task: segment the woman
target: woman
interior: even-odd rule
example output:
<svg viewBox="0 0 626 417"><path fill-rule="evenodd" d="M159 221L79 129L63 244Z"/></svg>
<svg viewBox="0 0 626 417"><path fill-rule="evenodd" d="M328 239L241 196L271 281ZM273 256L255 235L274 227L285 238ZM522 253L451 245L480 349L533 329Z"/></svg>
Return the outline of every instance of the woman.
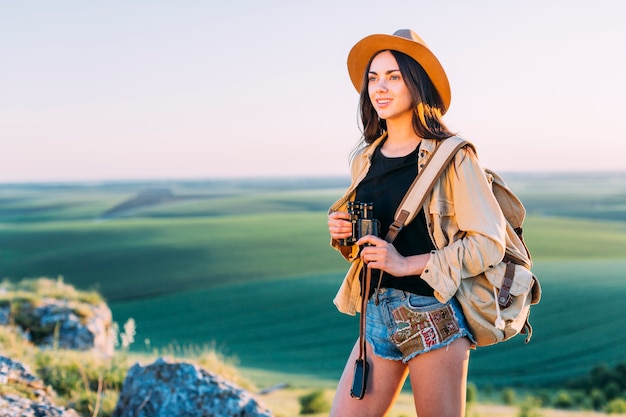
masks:
<svg viewBox="0 0 626 417"><path fill-rule="evenodd" d="M362 400L351 396L355 360L359 357L359 342L355 345L339 382L330 416L344 417L384 416L391 408L409 374L417 414L421 417L464 416L469 351L476 345L454 294L461 279L482 273L503 258L505 247L505 221L472 147L460 149L438 180L415 219L401 230L392 244L374 235L363 236L353 246L339 244L353 235L347 205L349 201L373 202L374 217L380 222L379 236L385 236L400 202L420 169L427 161L439 142L453 135L441 120L449 105L451 96L447 77L440 63L418 35L409 30L401 30L391 35L371 35L358 42L351 50L348 59L349 76L360 95L361 121L363 125L362 143L351 162L352 183L345 195L329 209L328 223L332 245L352 264L334 301L341 313L354 314L360 310L360 287L362 266L381 273L373 274L366 316L366 347L369 369L366 392Z"/></svg>

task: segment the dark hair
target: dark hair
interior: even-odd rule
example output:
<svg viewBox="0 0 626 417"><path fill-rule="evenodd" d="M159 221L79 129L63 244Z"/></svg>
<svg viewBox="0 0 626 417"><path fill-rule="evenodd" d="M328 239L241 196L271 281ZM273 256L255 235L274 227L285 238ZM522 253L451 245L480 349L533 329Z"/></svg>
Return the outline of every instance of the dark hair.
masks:
<svg viewBox="0 0 626 417"><path fill-rule="evenodd" d="M411 95L414 108L413 121L413 128L416 134L423 138L441 140L455 135L450 132L442 120L444 109L443 101L422 66L412 58L401 52L390 50L396 60L404 81ZM360 116L363 127L363 133L361 144L370 144L383 134L386 129L386 120L380 120L370 100L368 88L369 70L376 53L370 60L363 77L363 82L360 94Z"/></svg>

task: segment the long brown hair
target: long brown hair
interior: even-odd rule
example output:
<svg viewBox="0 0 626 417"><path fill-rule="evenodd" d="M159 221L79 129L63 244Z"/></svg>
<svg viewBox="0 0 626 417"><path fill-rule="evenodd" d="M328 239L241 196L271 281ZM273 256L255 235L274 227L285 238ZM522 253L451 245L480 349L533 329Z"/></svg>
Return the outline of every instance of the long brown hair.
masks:
<svg viewBox="0 0 626 417"><path fill-rule="evenodd" d="M411 95L414 108L412 122L413 128L417 135L423 138L442 140L454 135L445 125L442 118L444 112L444 106L440 96L426 73L420 64L412 58L401 52L390 50L396 60L404 81ZM360 117L363 127L361 145L365 146L372 143L386 131L386 121L379 118L369 98L368 85L368 76L371 63L377 54L371 58L363 77L363 81L360 96Z"/></svg>

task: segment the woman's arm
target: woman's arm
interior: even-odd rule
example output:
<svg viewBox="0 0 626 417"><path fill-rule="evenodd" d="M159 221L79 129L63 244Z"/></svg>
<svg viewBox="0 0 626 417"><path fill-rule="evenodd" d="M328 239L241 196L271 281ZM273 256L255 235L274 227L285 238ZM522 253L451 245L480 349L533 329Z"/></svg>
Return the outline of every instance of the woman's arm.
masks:
<svg viewBox="0 0 626 417"><path fill-rule="evenodd" d="M441 233L447 236L448 244L433 251L420 277L435 289L435 295L442 301L446 301L454 295L462 279L477 275L496 265L504 258L506 243L506 223L500 207L491 190L491 186L473 150L466 148L457 154L440 187L446 187L442 194L452 197L451 213L436 213L439 202L431 201L430 217L442 228Z"/></svg>

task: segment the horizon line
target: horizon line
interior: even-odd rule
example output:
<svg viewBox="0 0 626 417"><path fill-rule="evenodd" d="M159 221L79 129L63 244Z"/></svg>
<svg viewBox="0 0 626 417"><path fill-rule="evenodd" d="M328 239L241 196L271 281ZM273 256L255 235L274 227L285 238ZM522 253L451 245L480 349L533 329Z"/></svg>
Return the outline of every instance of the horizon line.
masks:
<svg viewBox="0 0 626 417"><path fill-rule="evenodd" d="M239 181L259 182L257 181L316 180L349 179L349 175L345 174L304 174L300 175L278 175L220 176L206 177L202 176L192 177L154 177L82 179L47 179L4 180L0 179L0 186L39 185L37 186L50 185L74 185L136 183L182 182L216 182ZM595 170L538 170L534 171L506 170L495 171L502 175L529 176L561 175L582 176L613 175L626 175L626 170L608 169L604 170L599 169Z"/></svg>

